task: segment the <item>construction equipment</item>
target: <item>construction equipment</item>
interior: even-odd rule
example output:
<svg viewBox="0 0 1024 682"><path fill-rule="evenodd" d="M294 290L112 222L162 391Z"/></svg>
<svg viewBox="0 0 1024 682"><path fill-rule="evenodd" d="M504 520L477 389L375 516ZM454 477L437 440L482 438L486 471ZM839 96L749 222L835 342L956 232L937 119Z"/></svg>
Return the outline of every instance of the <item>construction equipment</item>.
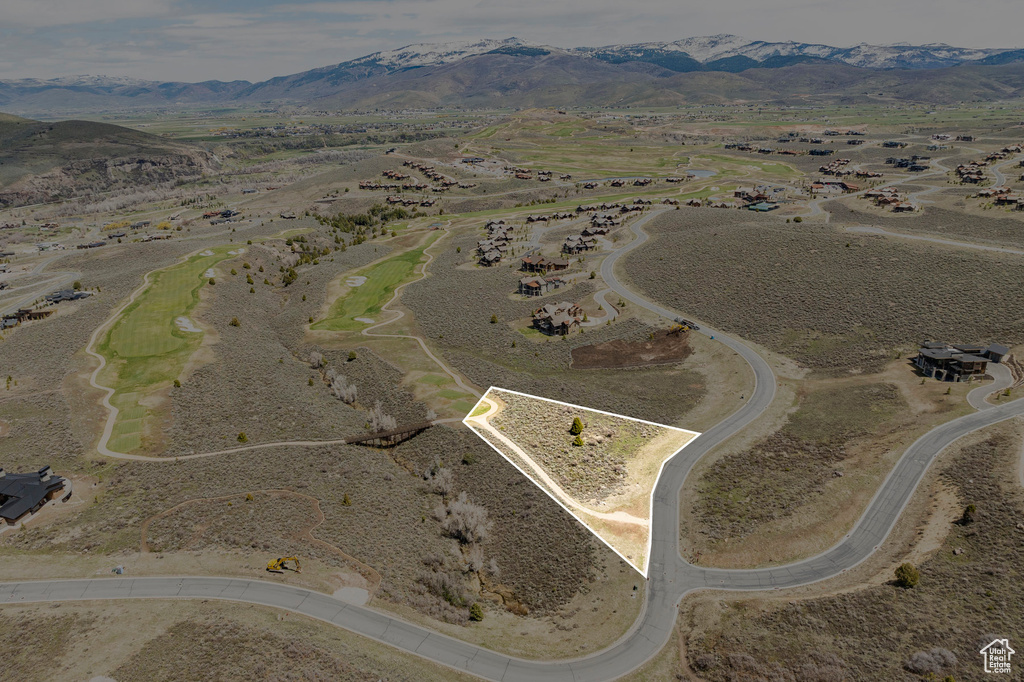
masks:
<svg viewBox="0 0 1024 682"><path fill-rule="evenodd" d="M298 558L293 556L279 558L269 561L266 570L270 572L282 573L286 570L293 570L297 573L301 573L301 566ZM286 562L291 562L295 565L293 569L289 569Z"/></svg>

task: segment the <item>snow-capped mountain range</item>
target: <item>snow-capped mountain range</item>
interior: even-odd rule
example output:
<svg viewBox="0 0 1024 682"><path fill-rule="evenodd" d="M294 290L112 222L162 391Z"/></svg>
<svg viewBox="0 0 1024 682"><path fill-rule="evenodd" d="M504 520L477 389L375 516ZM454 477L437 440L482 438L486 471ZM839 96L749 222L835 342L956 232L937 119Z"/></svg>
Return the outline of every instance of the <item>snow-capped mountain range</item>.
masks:
<svg viewBox="0 0 1024 682"><path fill-rule="evenodd" d="M0 80L0 110L41 115L51 111L240 102L284 102L332 107L375 106L407 107L457 105L488 106L564 105L568 101L598 106L621 101L671 103L698 101L704 98L744 99L787 98L801 80L775 80L770 69L799 66L804 92L822 94L840 89L846 97L853 82L878 83L857 92L892 92L895 97L930 100L940 96L950 100L1024 98L1024 86L1017 83L1017 70L1024 79L1024 49L960 48L942 44L836 47L815 43L755 41L732 35L718 35L671 41L588 47L561 48L510 38L410 45L307 71L251 83L246 81L160 82L121 77L69 76L52 79ZM915 88L894 88L897 81ZM710 84L722 86L718 95Z"/></svg>
<svg viewBox="0 0 1024 682"><path fill-rule="evenodd" d="M397 49L378 52L343 64L352 66L372 64L391 69L413 68L451 63L470 57L497 51L513 52L522 48L584 56L607 56L638 57L637 61L645 61L644 56L653 53L674 53L702 64L709 64L720 60L741 57L761 63L773 58L792 57L833 61L869 69L914 68L934 68L981 60L994 55L1011 51L1011 49L992 49L960 48L939 43L916 46L908 45L860 45L844 48L812 43L756 41L733 35L723 34L714 36L694 37L672 42L653 42L597 47L581 47L565 49L531 43L514 37L500 40L491 39L429 44L415 44Z"/></svg>

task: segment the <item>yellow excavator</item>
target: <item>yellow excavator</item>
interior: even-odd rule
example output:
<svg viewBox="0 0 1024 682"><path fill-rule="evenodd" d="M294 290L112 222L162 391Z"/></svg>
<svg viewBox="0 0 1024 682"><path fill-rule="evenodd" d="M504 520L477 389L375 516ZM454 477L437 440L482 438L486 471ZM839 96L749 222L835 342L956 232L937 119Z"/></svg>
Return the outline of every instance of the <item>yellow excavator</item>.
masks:
<svg viewBox="0 0 1024 682"><path fill-rule="evenodd" d="M293 570L297 573L301 573L301 566L298 557L282 557L269 561L266 570L270 572L282 573L286 570ZM289 569L286 562L292 562L294 565L294 569Z"/></svg>

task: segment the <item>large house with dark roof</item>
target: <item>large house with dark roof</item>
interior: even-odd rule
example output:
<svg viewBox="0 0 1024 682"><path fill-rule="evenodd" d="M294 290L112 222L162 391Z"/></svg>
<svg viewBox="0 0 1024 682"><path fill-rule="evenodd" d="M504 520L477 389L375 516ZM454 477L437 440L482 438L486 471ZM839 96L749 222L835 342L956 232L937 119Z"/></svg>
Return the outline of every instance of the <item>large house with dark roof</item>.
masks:
<svg viewBox="0 0 1024 682"><path fill-rule="evenodd" d="M533 326L544 334L566 336L580 327L585 313L579 305L566 302L556 304L550 303L535 311L533 317Z"/></svg>
<svg viewBox="0 0 1024 682"><path fill-rule="evenodd" d="M36 512L49 501L54 500L64 492L63 500L71 496L70 484L64 478L54 475L48 465L36 472L24 474L7 473L0 467L0 520L11 525Z"/></svg>
<svg viewBox="0 0 1024 682"><path fill-rule="evenodd" d="M941 380L959 382L975 376L985 376L989 362L1000 363L1010 351L1007 347L997 344L986 346L975 344L950 344L934 341L924 341L913 363L927 376Z"/></svg>

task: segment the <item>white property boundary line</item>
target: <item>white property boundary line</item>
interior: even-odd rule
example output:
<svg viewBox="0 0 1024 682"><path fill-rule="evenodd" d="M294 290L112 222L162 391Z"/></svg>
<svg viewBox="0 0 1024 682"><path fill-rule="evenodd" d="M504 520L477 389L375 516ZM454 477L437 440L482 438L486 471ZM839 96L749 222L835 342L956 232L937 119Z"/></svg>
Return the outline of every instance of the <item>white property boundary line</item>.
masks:
<svg viewBox="0 0 1024 682"><path fill-rule="evenodd" d="M702 434L698 432L667 425L542 397L491 385L461 422L466 426L567 512L624 561L639 572L644 578L648 579L653 534L652 530L655 492L666 464ZM672 430L692 435L690 440L662 461L650 492L647 540L643 566L639 567L613 546L570 508L486 438L477 432L469 422L470 417L492 391L499 391L595 413Z"/></svg>

